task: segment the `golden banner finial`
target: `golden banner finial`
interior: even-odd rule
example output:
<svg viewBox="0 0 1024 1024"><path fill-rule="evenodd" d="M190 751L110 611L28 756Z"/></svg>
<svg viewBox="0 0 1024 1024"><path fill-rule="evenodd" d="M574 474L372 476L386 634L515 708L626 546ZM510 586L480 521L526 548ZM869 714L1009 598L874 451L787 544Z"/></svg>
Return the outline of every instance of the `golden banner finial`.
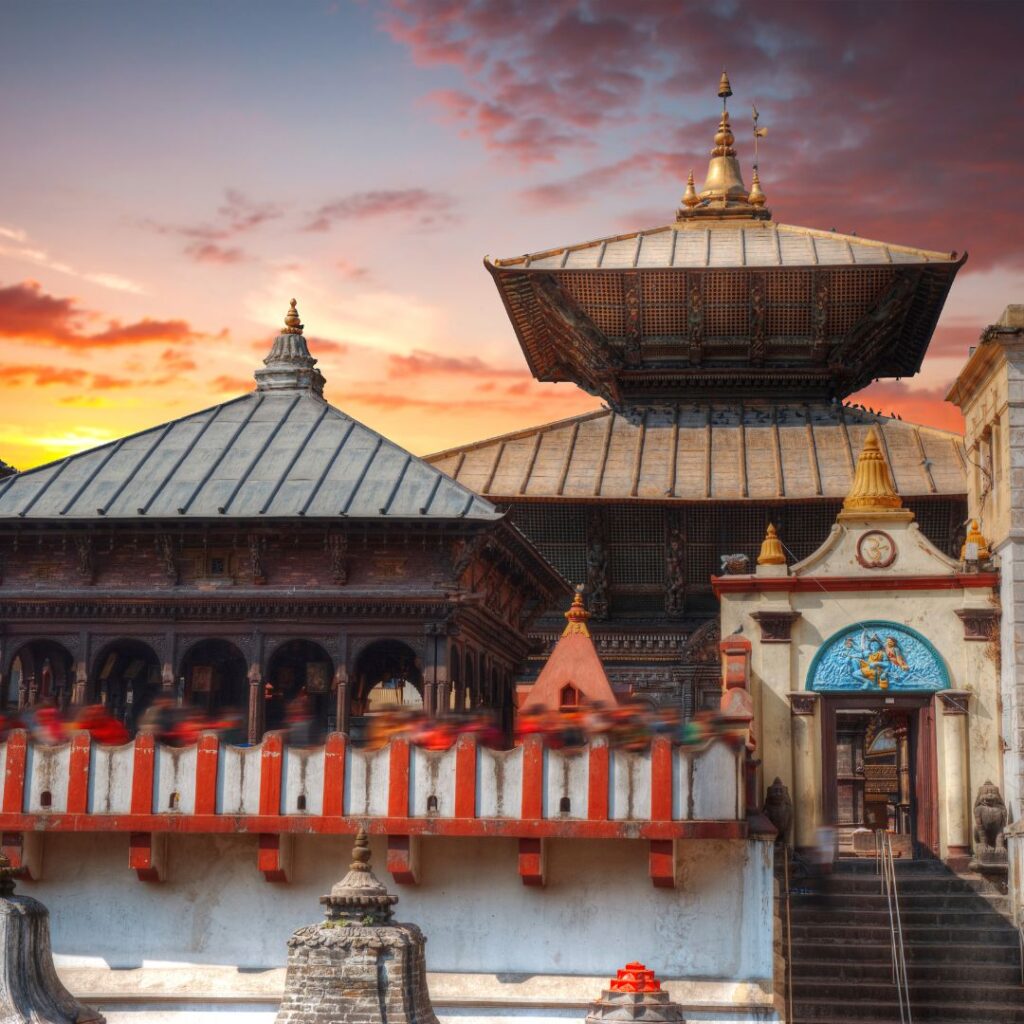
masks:
<svg viewBox="0 0 1024 1024"><path fill-rule="evenodd" d="M285 328L282 333L291 334L301 334L304 326L301 322L297 309L297 300L293 298L290 301L290 307L284 319Z"/></svg>
<svg viewBox="0 0 1024 1024"><path fill-rule="evenodd" d="M877 429L871 426L857 462L853 485L843 503L843 513L876 513L902 509L902 501L895 488L888 464L882 451Z"/></svg>
<svg viewBox="0 0 1024 1024"><path fill-rule="evenodd" d="M733 95L730 82L726 71L723 69L721 76L717 95L724 100Z"/></svg>
<svg viewBox="0 0 1024 1024"><path fill-rule="evenodd" d="M776 529L773 524L768 524L757 561L757 565L786 565L786 560L783 548Z"/></svg>
<svg viewBox="0 0 1024 1024"><path fill-rule="evenodd" d="M581 583L576 589L572 604L568 611L564 613L567 620L567 625L563 632L562 636L579 635L590 637L587 621L590 617L583 600L583 592L584 588Z"/></svg>
<svg viewBox="0 0 1024 1024"><path fill-rule="evenodd" d="M688 208L692 208L697 205L700 201L695 188L695 182L692 168L689 172L686 187L682 201L683 205Z"/></svg>

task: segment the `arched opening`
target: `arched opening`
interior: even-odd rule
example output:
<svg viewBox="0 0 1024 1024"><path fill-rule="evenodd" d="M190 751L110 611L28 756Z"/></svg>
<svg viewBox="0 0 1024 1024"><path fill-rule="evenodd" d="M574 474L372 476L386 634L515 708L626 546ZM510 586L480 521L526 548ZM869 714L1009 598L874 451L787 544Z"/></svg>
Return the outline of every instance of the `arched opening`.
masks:
<svg viewBox="0 0 1024 1024"><path fill-rule="evenodd" d="M104 704L111 715L121 721L130 732L134 732L137 722L161 689L161 670L159 658L148 644L136 639L121 639L108 644L99 653L94 662L90 688L90 700Z"/></svg>
<svg viewBox="0 0 1024 1024"><path fill-rule="evenodd" d="M479 699L476 682L475 657L471 649L465 652L463 679L464 679L465 705L467 710L477 707L479 703Z"/></svg>
<svg viewBox="0 0 1024 1024"><path fill-rule="evenodd" d="M222 639L212 639L199 642L189 650L182 663L181 675L184 680L184 697L186 701L208 712L218 712L231 708L245 716L248 696L247 664L244 655L233 643Z"/></svg>
<svg viewBox="0 0 1024 1024"><path fill-rule="evenodd" d="M722 688L722 673L720 648L720 626L717 618L705 623L692 633L683 647L680 666L676 674L680 685L680 696L683 714L686 719L691 719L696 711L715 711L720 707Z"/></svg>
<svg viewBox="0 0 1024 1024"><path fill-rule="evenodd" d="M64 709L70 701L74 678L73 657L67 649L57 642L47 639L27 641L16 652L12 662L11 677L11 687L8 693L10 702L14 705L32 706L51 704ZM15 676L17 680L16 689L14 684Z"/></svg>
<svg viewBox="0 0 1024 1024"><path fill-rule="evenodd" d="M332 659L321 645L309 640L297 639L287 642L277 649L269 660L266 677L270 692L266 691L265 725L267 730L280 729L302 717L308 718L317 734L325 732L332 707L331 689L334 667Z"/></svg>
<svg viewBox="0 0 1024 1024"><path fill-rule="evenodd" d="M358 720L377 713L402 710L423 710L423 684L422 665L412 649L402 641L382 640L370 644L360 655L356 664L356 688L352 698L353 728L359 730Z"/></svg>
<svg viewBox="0 0 1024 1024"><path fill-rule="evenodd" d="M561 689L559 699L560 710L565 711L573 711L578 709L581 704L581 698L580 691L572 683L567 683Z"/></svg>

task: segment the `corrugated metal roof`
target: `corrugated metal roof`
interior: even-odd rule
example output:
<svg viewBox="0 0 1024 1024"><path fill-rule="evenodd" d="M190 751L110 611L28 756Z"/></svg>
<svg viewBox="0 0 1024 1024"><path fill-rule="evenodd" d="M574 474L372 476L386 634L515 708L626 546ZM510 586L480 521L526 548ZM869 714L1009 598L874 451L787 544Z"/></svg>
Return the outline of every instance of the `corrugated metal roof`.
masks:
<svg viewBox="0 0 1024 1024"><path fill-rule="evenodd" d="M495 267L537 270L699 268L819 266L955 262L955 255L890 244L849 235L765 221L724 221L713 223L686 222L493 261Z"/></svg>
<svg viewBox="0 0 1024 1024"><path fill-rule="evenodd" d="M966 493L966 464L962 438L957 434L871 414L860 409L819 404L697 403L649 410L635 421L606 409L427 456L430 463L482 494L499 499L576 498L715 500L750 500L844 498L852 484L855 458L872 424L877 425L897 488L903 496L960 495Z"/></svg>
<svg viewBox="0 0 1024 1024"><path fill-rule="evenodd" d="M59 520L153 518L256 518L260 517L441 518L497 519L501 514L486 500L334 407L309 390L258 391L82 453L0 480L0 519Z"/></svg>

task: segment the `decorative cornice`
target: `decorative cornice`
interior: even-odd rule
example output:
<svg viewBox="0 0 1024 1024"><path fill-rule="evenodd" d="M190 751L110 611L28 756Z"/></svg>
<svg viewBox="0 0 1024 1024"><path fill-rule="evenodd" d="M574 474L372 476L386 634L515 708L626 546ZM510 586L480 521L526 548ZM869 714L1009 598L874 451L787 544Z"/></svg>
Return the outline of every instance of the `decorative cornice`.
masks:
<svg viewBox="0 0 1024 1024"><path fill-rule="evenodd" d="M794 611L782 611L760 610L750 615L758 624L761 631L761 643L791 643L791 632L793 623L801 617L801 613Z"/></svg>
<svg viewBox="0 0 1024 1024"><path fill-rule="evenodd" d="M798 691L787 694L790 703L792 715L810 716L815 713L819 697L818 693L811 691Z"/></svg>
<svg viewBox="0 0 1024 1024"><path fill-rule="evenodd" d="M961 620L964 628L964 640L987 641L997 639L999 630L1000 610L996 608L961 608L954 611Z"/></svg>
<svg viewBox="0 0 1024 1024"><path fill-rule="evenodd" d="M752 592L804 592L819 591L836 592L921 590L992 589L998 587L999 578L997 573L983 573L973 574L957 573L946 576L915 575L899 576L821 576L756 577L751 575L737 576L712 576L711 583L714 594Z"/></svg>
<svg viewBox="0 0 1024 1024"><path fill-rule="evenodd" d="M942 707L943 715L956 716L964 716L968 714L971 695L970 691L960 690L946 690L938 692L937 696Z"/></svg>

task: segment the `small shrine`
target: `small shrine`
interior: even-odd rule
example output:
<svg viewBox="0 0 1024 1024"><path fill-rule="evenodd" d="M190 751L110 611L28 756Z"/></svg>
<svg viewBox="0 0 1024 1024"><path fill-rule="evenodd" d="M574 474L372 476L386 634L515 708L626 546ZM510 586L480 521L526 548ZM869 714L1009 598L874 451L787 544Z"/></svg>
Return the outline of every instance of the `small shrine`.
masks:
<svg viewBox="0 0 1024 1024"><path fill-rule="evenodd" d="M611 706L618 702L596 649L587 623L590 617L583 598L584 587L577 586L572 604L565 614L567 624L537 679L528 689L523 705L523 711L572 711L585 704Z"/></svg>
<svg viewBox="0 0 1024 1024"><path fill-rule="evenodd" d="M275 1024L438 1024L427 989L425 961L425 937L416 925L393 921L393 907L398 901L375 876L370 865L371 854L367 834L362 828L356 836L349 872L320 900L325 908L325 921L298 929L290 938L285 990Z"/></svg>
<svg viewBox="0 0 1024 1024"><path fill-rule="evenodd" d="M722 646L727 675L748 678L763 765L762 793L775 778L773 803L784 802L780 785L792 796L792 841L799 849L816 846L820 826L835 827L839 854L872 853L874 830L890 831L902 856L938 856L963 869L984 844L972 825L973 781L998 777L1000 768L997 648L993 628L998 617L997 578L986 540L974 523L957 558L943 553L925 536L896 486L883 433L871 427L856 461L852 485L824 543L805 559L793 559L782 533L769 524L754 571L718 577L713 582L722 605Z"/></svg>
<svg viewBox="0 0 1024 1024"><path fill-rule="evenodd" d="M585 1024L600 1024L607 1021L641 1021L647 1024L685 1024L681 1008L662 987L653 970L638 962L630 962L615 975L599 999L592 1004Z"/></svg>

